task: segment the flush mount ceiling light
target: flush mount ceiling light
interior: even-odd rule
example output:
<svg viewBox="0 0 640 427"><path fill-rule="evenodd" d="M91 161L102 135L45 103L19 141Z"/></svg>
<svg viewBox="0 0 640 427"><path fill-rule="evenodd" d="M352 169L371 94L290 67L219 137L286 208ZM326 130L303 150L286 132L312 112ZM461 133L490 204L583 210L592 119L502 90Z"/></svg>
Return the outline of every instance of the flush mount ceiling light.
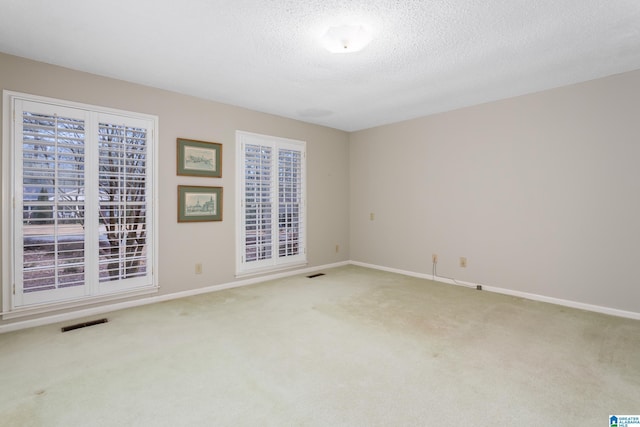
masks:
<svg viewBox="0 0 640 427"><path fill-rule="evenodd" d="M336 53L347 53L356 52L361 50L368 45L372 38L371 33L363 25L357 24L351 24L349 25L333 26L329 28L321 38L323 45L329 52Z"/></svg>

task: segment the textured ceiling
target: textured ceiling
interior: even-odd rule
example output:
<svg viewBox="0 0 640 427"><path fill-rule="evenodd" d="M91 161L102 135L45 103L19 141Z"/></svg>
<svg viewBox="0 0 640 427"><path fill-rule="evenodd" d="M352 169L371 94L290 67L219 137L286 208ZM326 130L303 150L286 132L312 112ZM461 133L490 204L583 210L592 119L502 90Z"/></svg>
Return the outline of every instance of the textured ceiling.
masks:
<svg viewBox="0 0 640 427"><path fill-rule="evenodd" d="M58 65L345 130L352 131L628 71L640 68L640 0L355 0L109 0L0 0L0 51ZM361 23L372 29L374 39L364 50L351 54L331 54L323 49L318 37L329 27L344 23Z"/></svg>

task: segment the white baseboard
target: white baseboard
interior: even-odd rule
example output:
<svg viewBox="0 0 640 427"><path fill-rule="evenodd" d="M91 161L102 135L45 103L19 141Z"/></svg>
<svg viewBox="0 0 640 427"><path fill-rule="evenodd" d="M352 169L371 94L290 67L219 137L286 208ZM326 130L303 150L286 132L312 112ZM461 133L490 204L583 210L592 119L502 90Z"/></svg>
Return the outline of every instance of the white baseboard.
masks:
<svg viewBox="0 0 640 427"><path fill-rule="evenodd" d="M342 262L307 268L288 271L221 284L163 295L155 296L128 301L116 303L85 309L83 309L26 320L0 325L0 333L4 333L29 328L78 319L80 318L99 315L119 310L198 295L217 291L251 285L267 281L291 276L310 273L322 270L349 265L349 261Z"/></svg>
<svg viewBox="0 0 640 427"><path fill-rule="evenodd" d="M354 265L419 278L437 281L454 285L475 288L480 285L483 291L487 291L584 310L620 317L640 320L640 313L633 312L556 298L469 282L437 276L354 261L345 261L326 265L294 270L195 289L163 295L144 298L73 311L0 325L0 333L4 333L92 316L99 315L119 310L192 296L228 289L246 286L286 277L303 274L349 265Z"/></svg>
<svg viewBox="0 0 640 427"><path fill-rule="evenodd" d="M601 306L561 299L535 294L491 286L487 286L483 284L469 282L427 274L408 271L354 261L351 261L350 264L404 275L412 277L427 279L460 286L475 288L482 285L482 290L492 292L513 296L536 301L543 302L589 311L620 317L640 320L640 313L627 311Z"/></svg>
<svg viewBox="0 0 640 427"><path fill-rule="evenodd" d="M640 320L640 313L584 303L568 300L550 297L546 296L507 289L489 286L483 286L483 290L538 301L589 311L620 317Z"/></svg>

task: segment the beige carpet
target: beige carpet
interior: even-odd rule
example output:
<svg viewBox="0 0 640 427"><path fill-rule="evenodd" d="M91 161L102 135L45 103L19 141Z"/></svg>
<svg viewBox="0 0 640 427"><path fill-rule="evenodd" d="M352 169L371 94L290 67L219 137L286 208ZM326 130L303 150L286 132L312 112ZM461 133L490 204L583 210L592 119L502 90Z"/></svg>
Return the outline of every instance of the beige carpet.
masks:
<svg viewBox="0 0 640 427"><path fill-rule="evenodd" d="M640 321L613 317L351 266L325 271L326 275L312 279L298 276L257 285L111 313L108 323L64 333L55 325L0 335L0 426L484 426L507 425L532 426L607 426L609 414L640 414Z"/></svg>

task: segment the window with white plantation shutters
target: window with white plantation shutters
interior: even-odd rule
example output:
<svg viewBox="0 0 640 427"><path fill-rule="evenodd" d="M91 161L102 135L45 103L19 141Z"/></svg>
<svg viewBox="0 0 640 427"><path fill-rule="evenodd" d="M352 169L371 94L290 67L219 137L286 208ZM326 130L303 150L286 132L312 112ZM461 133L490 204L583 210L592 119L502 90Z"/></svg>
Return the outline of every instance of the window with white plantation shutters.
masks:
<svg viewBox="0 0 640 427"><path fill-rule="evenodd" d="M305 142L248 133L237 132L239 199L240 203L238 223L239 249L237 258L238 274L262 271L306 263L305 230Z"/></svg>
<svg viewBox="0 0 640 427"><path fill-rule="evenodd" d="M154 154L156 117L21 94L5 92L5 105L10 105L10 136L3 146L3 181L11 182L10 203L3 202L9 209L3 210L3 236L11 236L11 244L7 246L5 262L12 267L3 272L4 296L2 310L6 313L16 310L27 312L31 308L93 299L107 295L129 294L157 289L153 266L157 259L153 188L156 179Z"/></svg>

